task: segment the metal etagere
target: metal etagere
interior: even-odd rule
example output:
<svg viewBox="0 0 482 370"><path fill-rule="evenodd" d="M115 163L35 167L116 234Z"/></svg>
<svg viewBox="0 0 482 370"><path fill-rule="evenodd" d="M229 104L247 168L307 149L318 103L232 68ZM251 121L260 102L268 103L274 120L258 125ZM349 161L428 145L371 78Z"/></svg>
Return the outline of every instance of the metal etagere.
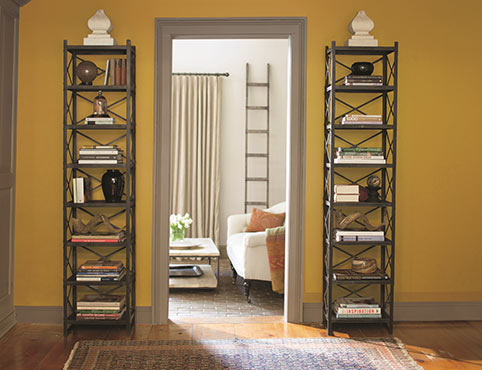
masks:
<svg viewBox="0 0 482 370"><path fill-rule="evenodd" d="M136 255L135 250L136 232L135 204L136 184L136 87L135 80L136 58L135 48L128 39L123 46L81 46L69 45L64 39L63 134L63 287L64 335L67 335L69 328L74 325L118 325L125 326L129 332L135 323L136 275ZM71 241L73 230L72 220L79 217L90 218L98 213L102 213L110 219L116 218L117 222L124 222L126 241L109 243L80 243ZM126 295L126 311L119 320L76 320L76 303L81 289L83 293L99 293L106 294L119 292ZM84 203L73 203L73 178L80 176L91 179L93 191L101 189L101 177L104 169L119 169L123 175L125 183L122 201L114 203L108 203L103 200L90 200ZM119 281L88 282L76 280L76 272L79 266L86 259L101 259L112 258L124 260L126 275ZM90 145L118 145L124 148L123 164L78 164L78 152L81 141ZM79 106L80 102L92 105L95 95L100 91L110 100L107 109L109 116L115 117L116 123L88 125L84 123L86 116ZM107 72L99 66L105 66L108 58L119 57L126 58L126 85L105 85L103 77ZM82 85L78 79L76 68L80 62L92 58L98 61L99 75L92 85Z"/></svg>
<svg viewBox="0 0 482 370"><path fill-rule="evenodd" d="M395 207L397 138L398 42L389 47L350 47L338 46L333 42L325 50L325 101L324 134L324 195L323 202L324 212L323 227L324 231L323 254L323 322L329 335L333 335L333 326L346 323L376 323L385 324L391 334L393 327L393 317L395 262ZM361 212L368 217L379 220L384 225L385 241L336 241L335 234L336 223L335 218L336 209L344 215L356 211ZM371 296L378 300L382 313L382 318L336 318L334 310L335 298ZM380 201L370 202L335 202L334 185L339 183L364 185L364 180L373 175L380 177ZM333 269L349 268L353 259L358 257L376 258L378 266L386 275L386 279L363 280L335 280ZM373 144L381 148L387 164L373 164L367 163L345 164L335 163L336 148L341 146L361 147ZM345 76L351 73L350 64L356 61L368 61L373 64L377 75L382 75L382 86L347 86L343 84ZM375 111L382 116L382 124L340 124L346 114L371 114Z"/></svg>

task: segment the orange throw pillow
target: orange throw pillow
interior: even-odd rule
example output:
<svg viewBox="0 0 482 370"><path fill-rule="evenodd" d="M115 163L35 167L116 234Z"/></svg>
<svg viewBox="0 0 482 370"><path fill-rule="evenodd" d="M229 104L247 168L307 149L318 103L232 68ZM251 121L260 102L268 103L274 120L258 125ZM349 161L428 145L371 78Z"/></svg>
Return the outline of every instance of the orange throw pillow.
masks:
<svg viewBox="0 0 482 370"><path fill-rule="evenodd" d="M285 217L285 213L281 213L277 214L263 211L256 208L253 208L251 217L250 222L247 228L246 227L246 232L257 232L264 231L268 228L273 228L278 227L283 225Z"/></svg>

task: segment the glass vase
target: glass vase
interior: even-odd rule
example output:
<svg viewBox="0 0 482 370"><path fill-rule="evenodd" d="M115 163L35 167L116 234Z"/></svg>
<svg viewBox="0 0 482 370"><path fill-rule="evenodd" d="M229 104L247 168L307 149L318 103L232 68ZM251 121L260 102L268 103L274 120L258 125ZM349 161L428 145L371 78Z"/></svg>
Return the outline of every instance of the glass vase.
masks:
<svg viewBox="0 0 482 370"><path fill-rule="evenodd" d="M185 236L185 231L184 229L180 229L176 227L176 228L171 229L171 240L174 241L180 241L184 240Z"/></svg>

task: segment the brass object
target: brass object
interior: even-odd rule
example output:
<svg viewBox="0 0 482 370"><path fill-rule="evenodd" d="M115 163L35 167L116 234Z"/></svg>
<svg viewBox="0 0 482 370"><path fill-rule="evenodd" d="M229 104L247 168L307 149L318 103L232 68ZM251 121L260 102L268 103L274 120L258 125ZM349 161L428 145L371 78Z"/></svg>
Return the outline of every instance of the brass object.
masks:
<svg viewBox="0 0 482 370"><path fill-rule="evenodd" d="M107 230L109 234L117 234L124 229L112 224L107 216L98 214L96 214L86 225L80 219L74 218L72 219L73 233L76 234L99 234L95 229L99 226L104 226Z"/></svg>
<svg viewBox="0 0 482 370"><path fill-rule="evenodd" d="M361 258L356 258L352 260L352 271L363 274L366 273L374 273L377 269L377 263L375 259Z"/></svg>
<svg viewBox="0 0 482 370"><path fill-rule="evenodd" d="M335 210L336 224L337 224L336 228L342 230L348 227L351 223L356 222L360 224L365 227L365 229L370 231L381 230L385 224L385 222L377 226L372 225L368 219L366 215L361 212L356 212L346 216L339 210Z"/></svg>

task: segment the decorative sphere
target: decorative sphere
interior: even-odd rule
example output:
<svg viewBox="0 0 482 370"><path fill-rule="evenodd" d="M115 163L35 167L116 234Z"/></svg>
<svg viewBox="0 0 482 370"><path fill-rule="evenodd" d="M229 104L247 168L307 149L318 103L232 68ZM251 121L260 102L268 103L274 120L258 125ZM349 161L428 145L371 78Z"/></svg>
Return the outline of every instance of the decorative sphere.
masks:
<svg viewBox="0 0 482 370"><path fill-rule="evenodd" d="M95 79L98 73L98 71L97 67L93 62L87 61L83 61L77 65L77 76L82 82L82 84L87 85L91 85L93 80Z"/></svg>
<svg viewBox="0 0 482 370"><path fill-rule="evenodd" d="M379 188L381 183L380 179L378 176L374 175L370 176L369 176L367 180L367 186L370 188Z"/></svg>
<svg viewBox="0 0 482 370"><path fill-rule="evenodd" d="M371 75L372 71L373 73L374 68L373 64L369 62L356 62L352 64L351 69L353 75L364 75L366 76Z"/></svg>

